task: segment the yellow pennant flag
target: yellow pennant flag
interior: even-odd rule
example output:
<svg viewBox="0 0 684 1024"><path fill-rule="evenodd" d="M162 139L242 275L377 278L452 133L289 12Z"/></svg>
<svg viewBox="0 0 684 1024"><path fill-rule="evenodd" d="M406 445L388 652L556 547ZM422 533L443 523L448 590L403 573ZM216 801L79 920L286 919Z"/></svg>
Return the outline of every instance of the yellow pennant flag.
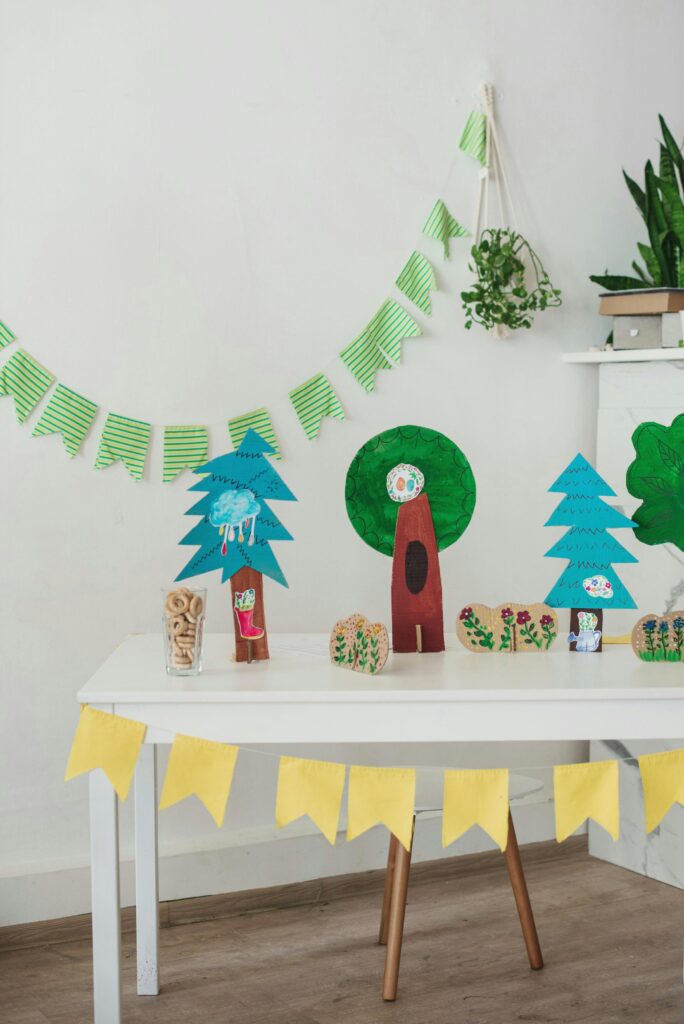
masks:
<svg viewBox="0 0 684 1024"><path fill-rule="evenodd" d="M219 827L223 822L238 753L238 747L212 741L176 734L170 755L160 802L160 809L164 809L192 795L196 795L205 806Z"/></svg>
<svg viewBox="0 0 684 1024"><path fill-rule="evenodd" d="M414 769L351 766L349 775L347 840L352 840L375 825L381 823L391 831L407 850L411 848L415 799L416 773Z"/></svg>
<svg viewBox="0 0 684 1024"><path fill-rule="evenodd" d="M331 844L335 845L345 778L345 765L283 756L279 760L279 771L275 818L278 827L282 827L307 814Z"/></svg>
<svg viewBox="0 0 684 1024"><path fill-rule="evenodd" d="M104 771L120 799L125 800L129 791L140 747L144 739L146 728L145 724L94 709L88 706L83 706L68 761L65 776L65 781L96 768L100 768Z"/></svg>
<svg viewBox="0 0 684 1024"><path fill-rule="evenodd" d="M447 847L474 825L480 825L498 845L503 852L506 848L508 837L509 807L509 773L507 769L477 770L449 770L444 772L444 793L442 835L442 846Z"/></svg>
<svg viewBox="0 0 684 1024"><path fill-rule="evenodd" d="M674 803L684 804L684 750L678 750L640 756L638 759L643 787L646 824L646 830L649 834L659 825Z"/></svg>
<svg viewBox="0 0 684 1024"><path fill-rule="evenodd" d="M603 827L616 842L619 835L619 777L617 759L600 762L554 766L554 782L556 833L557 842L561 842L573 833L589 817Z"/></svg>

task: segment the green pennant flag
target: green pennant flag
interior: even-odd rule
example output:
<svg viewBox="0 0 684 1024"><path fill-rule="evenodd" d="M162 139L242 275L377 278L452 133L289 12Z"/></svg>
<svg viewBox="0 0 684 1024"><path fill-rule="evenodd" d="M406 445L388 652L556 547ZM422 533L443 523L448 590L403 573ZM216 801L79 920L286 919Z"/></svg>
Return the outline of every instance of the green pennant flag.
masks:
<svg viewBox="0 0 684 1024"><path fill-rule="evenodd" d="M326 375L322 373L318 373L307 381L290 391L289 396L304 430L310 440L317 438L323 418L328 417L340 420L345 420L345 414L339 399Z"/></svg>
<svg viewBox="0 0 684 1024"><path fill-rule="evenodd" d="M151 424L115 414L108 413L101 437L95 465L95 469L102 469L119 460L123 462L130 475L138 481L142 477L152 430Z"/></svg>
<svg viewBox="0 0 684 1024"><path fill-rule="evenodd" d="M9 328L5 324L0 321L0 349L4 348L15 340L15 336Z"/></svg>
<svg viewBox="0 0 684 1024"><path fill-rule="evenodd" d="M418 251L414 251L409 258L395 282L400 291L429 317L432 313L430 290L437 290L437 281L432 265L426 257Z"/></svg>
<svg viewBox="0 0 684 1024"><path fill-rule="evenodd" d="M470 113L463 131L459 144L460 149L477 160L482 166L486 166L486 116L480 111L474 111Z"/></svg>
<svg viewBox="0 0 684 1024"><path fill-rule="evenodd" d="M452 217L443 201L439 199L435 204L422 229L422 233L441 242L444 248L444 259L449 259L450 254L449 239L468 236L469 232Z"/></svg>
<svg viewBox="0 0 684 1024"><path fill-rule="evenodd" d="M228 420L228 429L231 441L235 450L239 447L248 430L252 429L262 437L274 450L273 458L280 460L282 456L273 425L268 410L261 408Z"/></svg>
<svg viewBox="0 0 684 1024"><path fill-rule="evenodd" d="M19 423L23 423L42 398L54 381L55 377L24 350L20 349L0 368L0 395L12 395L14 399L16 416Z"/></svg>
<svg viewBox="0 0 684 1024"><path fill-rule="evenodd" d="M33 431L32 436L43 436L53 433L61 433L64 446L69 456L73 457L77 452L90 428L98 408L96 404L59 383L57 386Z"/></svg>
<svg viewBox="0 0 684 1024"><path fill-rule="evenodd" d="M193 469L204 464L207 460L208 450L208 432L205 426L166 426L164 430L163 473L163 481L168 482L174 479L185 469Z"/></svg>
<svg viewBox="0 0 684 1024"><path fill-rule="evenodd" d="M392 299L387 299L361 333L340 352L341 359L367 392L372 392L375 388L375 373L380 369L394 369L394 363L401 361L401 339L421 335L421 330L419 326L402 306Z"/></svg>

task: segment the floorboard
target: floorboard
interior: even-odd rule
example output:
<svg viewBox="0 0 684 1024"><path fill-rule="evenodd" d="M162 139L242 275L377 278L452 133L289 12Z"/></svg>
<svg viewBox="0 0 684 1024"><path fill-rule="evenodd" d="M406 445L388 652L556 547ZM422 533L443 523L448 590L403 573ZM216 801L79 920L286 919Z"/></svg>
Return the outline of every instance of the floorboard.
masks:
<svg viewBox="0 0 684 1024"><path fill-rule="evenodd" d="M380 894L378 884L324 883L305 901L288 906L281 891L274 907L215 901L204 905L205 917L187 901L169 907L161 933L161 995L156 998L135 996L135 936L125 933L123 970L125 1024L172 1024L221 1021L254 1024L504 1024L683 1024L684 990L682 983L682 933L684 929L684 893L588 857L582 844L566 849L552 845L522 851L546 965L541 972L529 971L503 858L495 854L478 855L418 873L410 889L398 1001L384 1005L380 993L384 951L376 945ZM69 941L67 924L51 929L60 941L0 952L0 1018L4 1024L85 1024L92 1019L90 942L80 935ZM229 913L229 906L248 908Z"/></svg>

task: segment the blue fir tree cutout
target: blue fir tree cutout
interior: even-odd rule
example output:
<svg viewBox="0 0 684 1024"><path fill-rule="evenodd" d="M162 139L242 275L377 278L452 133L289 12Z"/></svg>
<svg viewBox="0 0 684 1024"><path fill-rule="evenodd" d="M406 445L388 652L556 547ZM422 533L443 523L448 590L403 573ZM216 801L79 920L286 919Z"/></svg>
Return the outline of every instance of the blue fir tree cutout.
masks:
<svg viewBox="0 0 684 1024"><path fill-rule="evenodd" d="M568 642L582 652L600 651L601 647L603 608L623 609L636 607L635 601L612 567L613 563L636 563L638 559L613 537L607 530L634 527L634 522L602 500L602 496L615 497L615 493L583 456L579 453L549 489L566 495L548 520L545 526L563 526L571 529L546 552L546 557L566 558L569 563L544 601L554 608L571 608L571 631Z"/></svg>
<svg viewBox="0 0 684 1024"><path fill-rule="evenodd" d="M176 578L180 581L214 570L220 570L222 583L230 579L236 644L236 661L261 660L269 657L263 603L263 574L287 587L287 582L271 547L271 542L294 539L269 506L271 500L295 501L296 499L267 458L274 450L257 432L249 430L237 450L211 460L193 471L200 479L189 490L205 493L185 514L202 517L179 543L199 548Z"/></svg>

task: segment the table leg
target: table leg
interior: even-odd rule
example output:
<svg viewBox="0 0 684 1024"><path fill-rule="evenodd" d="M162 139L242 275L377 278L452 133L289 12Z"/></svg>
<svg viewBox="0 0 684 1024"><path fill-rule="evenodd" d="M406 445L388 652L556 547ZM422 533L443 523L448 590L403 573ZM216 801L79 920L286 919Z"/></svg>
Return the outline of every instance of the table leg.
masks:
<svg viewBox="0 0 684 1024"><path fill-rule="evenodd" d="M157 995L159 991L158 958L159 936L158 862L157 815L157 765L155 744L143 744L140 750L135 773L135 863L136 897L137 967L137 995Z"/></svg>
<svg viewBox="0 0 684 1024"><path fill-rule="evenodd" d="M91 771L89 781L92 916L94 1019L94 1024L121 1024L121 943L119 881L118 814L117 795L103 771L97 770Z"/></svg>

